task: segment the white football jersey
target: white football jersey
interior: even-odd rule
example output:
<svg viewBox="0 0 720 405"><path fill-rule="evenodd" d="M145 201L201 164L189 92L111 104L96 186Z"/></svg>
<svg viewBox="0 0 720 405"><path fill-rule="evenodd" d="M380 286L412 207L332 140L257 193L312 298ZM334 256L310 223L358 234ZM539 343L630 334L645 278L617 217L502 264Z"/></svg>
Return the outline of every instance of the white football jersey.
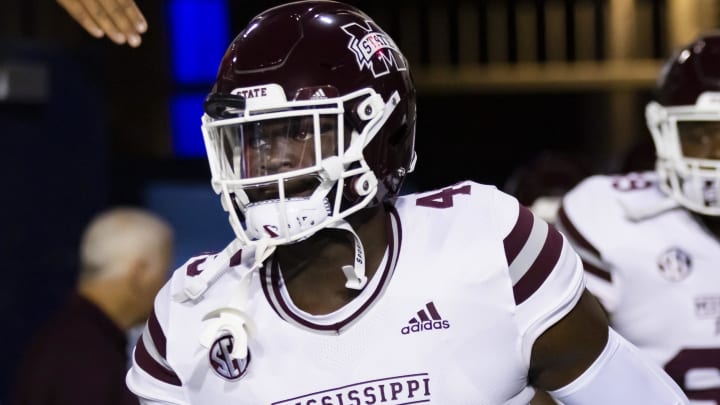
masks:
<svg viewBox="0 0 720 405"><path fill-rule="evenodd" d="M230 336L219 334L209 349L198 342L206 314L226 304L239 290L237 274L243 269L246 252L232 256L226 270L197 301L178 302L171 297L182 291L186 282L201 272L206 263L228 255L198 256L176 271L157 297L152 315L134 353L134 363L126 378L130 389L140 397L173 404L217 404L330 405L431 403L436 404L527 404L534 393L527 380L532 345L539 335L573 309L584 288L584 276L580 259L560 233L537 218L513 198L491 186L463 182L441 190L399 197L388 217L390 244L381 266L358 297L334 313L316 316L296 308L283 284L283 277L271 257L252 277L246 311L256 325L256 333L249 339L247 357L238 361L228 356L234 342Z"/></svg>
<svg viewBox="0 0 720 405"><path fill-rule="evenodd" d="M654 171L620 176L594 176L586 179L564 197L556 225L574 245L585 265L588 289L598 297L610 314L611 326L645 352L665 369L685 391L694 404L720 404L720 243L688 210L678 208L657 211L656 207L667 207L668 197L659 189ZM628 213L659 212L644 219L635 219Z"/></svg>

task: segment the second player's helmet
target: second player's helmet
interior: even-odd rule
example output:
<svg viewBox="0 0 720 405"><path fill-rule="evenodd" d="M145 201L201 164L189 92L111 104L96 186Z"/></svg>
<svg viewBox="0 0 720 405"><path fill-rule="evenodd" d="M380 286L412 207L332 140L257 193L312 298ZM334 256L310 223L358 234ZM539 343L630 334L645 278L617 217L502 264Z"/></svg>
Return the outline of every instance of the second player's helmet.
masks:
<svg viewBox="0 0 720 405"><path fill-rule="evenodd" d="M322 228L335 226L351 213L396 195L406 174L413 169L415 160L414 143L416 116L415 91L407 62L394 41L363 12L349 5L332 1L300 1L272 8L255 17L230 45L221 61L215 85L206 100L202 127L215 191L220 194L236 234L243 242L251 244L261 240L270 246L302 240Z"/></svg>
<svg viewBox="0 0 720 405"><path fill-rule="evenodd" d="M686 208L705 215L720 215L720 152L717 141L720 134L720 32L700 37L674 54L665 64L658 79L655 100L647 104L646 111L647 123L653 138L656 150L656 167L661 179L661 185L665 192Z"/></svg>

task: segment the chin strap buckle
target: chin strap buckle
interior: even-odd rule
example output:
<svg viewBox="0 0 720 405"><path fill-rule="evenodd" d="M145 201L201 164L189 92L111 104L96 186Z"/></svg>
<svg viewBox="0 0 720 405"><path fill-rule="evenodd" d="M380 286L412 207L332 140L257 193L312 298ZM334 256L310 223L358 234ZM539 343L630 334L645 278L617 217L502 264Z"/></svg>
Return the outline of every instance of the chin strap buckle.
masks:
<svg viewBox="0 0 720 405"><path fill-rule="evenodd" d="M357 290L362 290L366 285L368 280L364 272L364 268L360 269L356 269L355 267L348 265L342 266L342 270L347 279L345 286L347 288Z"/></svg>

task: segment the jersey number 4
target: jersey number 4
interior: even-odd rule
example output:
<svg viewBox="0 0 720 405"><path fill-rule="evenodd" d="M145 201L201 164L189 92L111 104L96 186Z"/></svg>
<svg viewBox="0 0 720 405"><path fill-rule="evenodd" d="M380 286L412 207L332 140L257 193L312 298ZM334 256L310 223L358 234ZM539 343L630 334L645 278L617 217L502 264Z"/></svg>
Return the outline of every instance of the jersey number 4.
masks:
<svg viewBox="0 0 720 405"><path fill-rule="evenodd" d="M435 208L448 208L453 207L454 200L454 195L461 194L469 195L471 191L471 185L464 185L456 188L454 187L449 187L433 194L421 197L416 200L416 205L421 206Z"/></svg>

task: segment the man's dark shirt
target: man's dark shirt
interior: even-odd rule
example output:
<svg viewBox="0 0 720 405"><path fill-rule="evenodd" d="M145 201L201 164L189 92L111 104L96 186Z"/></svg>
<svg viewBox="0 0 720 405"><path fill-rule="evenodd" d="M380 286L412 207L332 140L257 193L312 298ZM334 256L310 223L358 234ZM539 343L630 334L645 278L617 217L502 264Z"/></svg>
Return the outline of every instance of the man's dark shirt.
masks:
<svg viewBox="0 0 720 405"><path fill-rule="evenodd" d="M39 330L28 347L17 373L12 405L138 405L138 401L125 385L125 379L127 359L127 339L125 333L116 326L99 308L89 301L77 295L72 295L50 321Z"/></svg>

